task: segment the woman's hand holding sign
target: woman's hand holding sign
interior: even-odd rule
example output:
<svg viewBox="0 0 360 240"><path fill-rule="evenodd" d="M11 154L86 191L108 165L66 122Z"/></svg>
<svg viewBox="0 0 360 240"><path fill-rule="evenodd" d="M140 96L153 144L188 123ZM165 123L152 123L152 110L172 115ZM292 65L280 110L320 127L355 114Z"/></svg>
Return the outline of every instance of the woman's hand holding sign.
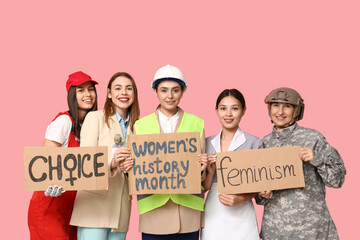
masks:
<svg viewBox="0 0 360 240"><path fill-rule="evenodd" d="M302 161L310 161L314 159L315 154L312 148L308 147L304 147L306 148L301 148L299 154L300 157Z"/></svg>
<svg viewBox="0 0 360 240"><path fill-rule="evenodd" d="M134 163L133 159L129 156L129 157L124 160L126 161L122 161L120 164L120 168L122 171L127 173L132 168Z"/></svg>
<svg viewBox="0 0 360 240"><path fill-rule="evenodd" d="M206 154L199 154L197 157L198 160L201 165L201 171L203 171L207 168L208 164L208 155Z"/></svg>
<svg viewBox="0 0 360 240"><path fill-rule="evenodd" d="M264 198L272 198L273 196L273 192L270 190L266 190L268 191L263 191L259 193L260 196Z"/></svg>
<svg viewBox="0 0 360 240"><path fill-rule="evenodd" d="M215 153L214 153L207 156L207 162L208 162L206 170L207 170L206 177L203 181L202 183L205 190L206 191L210 189L212 184L212 180L216 170L216 159L217 157Z"/></svg>
<svg viewBox="0 0 360 240"><path fill-rule="evenodd" d="M44 195L48 197L57 197L62 195L65 191L61 186L53 185L55 186L49 186L45 192L44 190Z"/></svg>
<svg viewBox="0 0 360 240"><path fill-rule="evenodd" d="M252 193L236 195L232 194L225 194L219 193L218 198L219 196L219 200L223 205L228 206L235 206L241 204L242 204L253 198L256 194L257 193Z"/></svg>
<svg viewBox="0 0 360 240"><path fill-rule="evenodd" d="M111 169L113 169L119 167L126 159L130 157L130 149L126 147L121 147L115 150L113 158L111 162ZM122 168L121 170L123 170Z"/></svg>
<svg viewBox="0 0 360 240"><path fill-rule="evenodd" d="M216 159L217 157L215 153L208 155L208 160L207 173L211 175L214 175L216 170Z"/></svg>

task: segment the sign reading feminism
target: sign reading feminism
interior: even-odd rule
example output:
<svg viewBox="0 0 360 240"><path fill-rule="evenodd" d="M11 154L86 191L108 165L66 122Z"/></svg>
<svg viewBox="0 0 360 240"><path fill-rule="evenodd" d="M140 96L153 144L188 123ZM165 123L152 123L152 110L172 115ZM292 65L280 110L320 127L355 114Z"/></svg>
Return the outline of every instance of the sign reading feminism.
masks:
<svg viewBox="0 0 360 240"><path fill-rule="evenodd" d="M293 188L304 187L305 185L303 173L303 166L299 154L300 147L289 147L273 148L250 150L246 150L217 153L217 160L216 165L219 193L232 194L256 192L267 190L273 190Z"/></svg>

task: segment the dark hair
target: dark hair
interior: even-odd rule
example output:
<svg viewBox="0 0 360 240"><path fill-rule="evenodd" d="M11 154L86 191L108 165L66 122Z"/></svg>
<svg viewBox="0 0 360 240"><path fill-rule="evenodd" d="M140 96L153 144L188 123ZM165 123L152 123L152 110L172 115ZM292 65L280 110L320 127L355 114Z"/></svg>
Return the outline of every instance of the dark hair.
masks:
<svg viewBox="0 0 360 240"><path fill-rule="evenodd" d="M71 86L68 92L67 99L69 109L69 113L71 116L73 120L72 131L73 132L75 133L76 137L80 139L80 132L81 128L78 115L78 107L76 95L76 86ZM98 103L97 102L97 95L96 88L93 82L91 82L94 88L94 89L96 96L95 101L93 106L88 112L92 111L96 111Z"/></svg>
<svg viewBox="0 0 360 240"><path fill-rule="evenodd" d="M184 86L179 82L180 80L173 78L166 78L168 79L163 79L157 80L155 83L155 87L153 88L157 91L156 92L158 91L158 87L161 82L164 81L172 81L177 82L180 86L182 91L184 91Z"/></svg>
<svg viewBox="0 0 360 240"><path fill-rule="evenodd" d="M246 105L244 97L242 93L236 89L224 89L219 95L216 102L216 109L217 109L219 104L222 99L228 96L231 96L235 98L240 102L243 109L247 108L246 107Z"/></svg>
<svg viewBox="0 0 360 240"><path fill-rule="evenodd" d="M130 127L131 131L133 131L133 126L136 120L138 120L140 115L140 111L138 97L138 93L136 85L134 80L132 76L129 74L125 72L118 72L113 75L110 79L108 83L107 90L108 88L111 92L111 86L114 80L119 77L124 77L128 78L131 82L133 86L134 92L134 101L128 110L130 117L129 115ZM109 118L115 114L115 110L111 99L107 97L104 105L105 121L109 128Z"/></svg>

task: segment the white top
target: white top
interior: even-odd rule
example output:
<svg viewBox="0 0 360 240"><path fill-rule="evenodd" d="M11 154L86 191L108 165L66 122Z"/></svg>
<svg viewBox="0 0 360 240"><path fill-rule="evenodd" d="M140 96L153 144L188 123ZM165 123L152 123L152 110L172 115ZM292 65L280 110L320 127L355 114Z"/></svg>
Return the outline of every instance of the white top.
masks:
<svg viewBox="0 0 360 240"><path fill-rule="evenodd" d="M242 204L231 207L225 206L219 201L218 192L218 186L216 174L215 174L211 188L207 196L205 206L205 226L201 232L201 240L216 240L220 239L233 240L259 240L259 235L255 211L252 200L250 200ZM259 139L249 134L242 132L239 127L233 138L228 151L234 151L257 148L259 144ZM207 155L216 152L221 152L221 140L220 142L221 132L218 134L210 137L206 139L206 145Z"/></svg>
<svg viewBox="0 0 360 240"><path fill-rule="evenodd" d="M170 118L167 118L160 110L158 111L159 115L159 122L160 126L163 131L163 133L174 133L175 131L176 126L179 118L179 111L174 115Z"/></svg>
<svg viewBox="0 0 360 240"><path fill-rule="evenodd" d="M45 136L46 139L62 144L61 148L62 147L67 147L68 145L69 138L71 131L72 126L72 122L69 116L64 114L65 115L61 115L48 125Z"/></svg>

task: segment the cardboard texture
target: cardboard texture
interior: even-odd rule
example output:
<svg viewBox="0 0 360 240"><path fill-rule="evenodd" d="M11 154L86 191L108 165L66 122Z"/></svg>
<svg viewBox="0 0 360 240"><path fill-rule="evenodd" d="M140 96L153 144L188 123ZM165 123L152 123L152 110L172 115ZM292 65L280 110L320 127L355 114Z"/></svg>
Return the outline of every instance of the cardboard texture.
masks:
<svg viewBox="0 0 360 240"><path fill-rule="evenodd" d="M201 193L201 166L197 159L197 155L201 153L200 146L200 137L199 133L168 133L164 134L130 135L128 139L128 145L131 150L131 156L134 160L134 164L129 174L129 191L131 195L148 194L167 194L171 193L192 194L197 194Z"/></svg>
<svg viewBox="0 0 360 240"><path fill-rule="evenodd" d="M305 185L303 171L302 162L299 156L299 151L300 147L288 147L234 151L217 153L217 162L216 162L218 186L220 193L229 194L233 194L257 192L268 190L273 190L304 187Z"/></svg>
<svg viewBox="0 0 360 240"><path fill-rule="evenodd" d="M25 190L46 190L51 185L55 185L62 186L64 190L108 190L108 152L107 147L73 147L69 148L53 147L24 147L24 162L25 184Z"/></svg>

